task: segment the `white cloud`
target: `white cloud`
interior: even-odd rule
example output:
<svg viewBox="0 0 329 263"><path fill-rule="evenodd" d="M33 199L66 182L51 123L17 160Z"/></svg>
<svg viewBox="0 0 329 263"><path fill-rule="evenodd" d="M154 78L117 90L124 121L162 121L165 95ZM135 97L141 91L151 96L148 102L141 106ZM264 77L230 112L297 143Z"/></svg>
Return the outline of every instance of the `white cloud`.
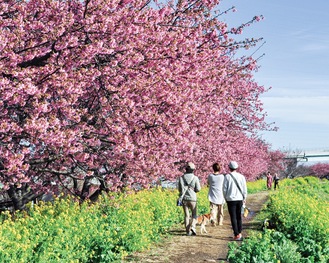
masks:
<svg viewBox="0 0 329 263"><path fill-rule="evenodd" d="M311 43L301 47L300 49L301 51L312 52L321 52L329 50L329 45L325 43Z"/></svg>
<svg viewBox="0 0 329 263"><path fill-rule="evenodd" d="M266 97L262 98L264 105L265 110L268 112L268 118L276 122L278 121L283 122L290 123L321 124L327 124L329 127L329 96L324 96L322 97Z"/></svg>

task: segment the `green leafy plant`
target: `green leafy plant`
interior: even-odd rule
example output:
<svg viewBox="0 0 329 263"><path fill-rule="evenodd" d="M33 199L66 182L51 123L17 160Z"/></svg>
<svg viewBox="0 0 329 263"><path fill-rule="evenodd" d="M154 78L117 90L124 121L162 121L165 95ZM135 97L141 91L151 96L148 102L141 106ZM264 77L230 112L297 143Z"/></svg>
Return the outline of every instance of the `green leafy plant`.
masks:
<svg viewBox="0 0 329 263"><path fill-rule="evenodd" d="M275 231L270 230L266 230L265 232L253 236L249 238L239 246L236 242L229 243L228 261L234 263L252 262L257 263L262 262L271 263L275 263L279 262L284 263L299 263L301 258L300 252L297 252L298 246L285 237L282 233Z"/></svg>
<svg viewBox="0 0 329 263"><path fill-rule="evenodd" d="M328 196L329 181L322 181L315 177L303 177L292 180L288 179L282 181L280 190L270 194L270 201L265 208L257 218L262 220L267 219L267 223L263 226L266 227L276 228L273 230L266 229L264 233L253 234L239 246L235 243L230 243L228 257L231 262L292 262L325 263L329 262L329 231L328 227L329 223L328 215L329 211L328 201L329 195Z"/></svg>

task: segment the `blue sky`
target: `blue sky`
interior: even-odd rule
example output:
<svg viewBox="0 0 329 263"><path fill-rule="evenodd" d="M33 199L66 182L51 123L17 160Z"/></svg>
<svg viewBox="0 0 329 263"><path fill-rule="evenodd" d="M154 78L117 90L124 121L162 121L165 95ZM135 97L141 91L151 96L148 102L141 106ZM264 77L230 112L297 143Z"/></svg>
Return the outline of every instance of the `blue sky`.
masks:
<svg viewBox="0 0 329 263"><path fill-rule="evenodd" d="M245 29L242 35L244 37L263 37L266 42L256 53L256 57L266 53L259 61L260 69L255 75L255 81L267 88L272 87L272 89L261 97L268 115L267 123L275 122L275 126L279 127L279 132L263 132L262 137L272 145L272 149L295 151L301 151L329 149L329 21L328 17L329 7L329 0L302 1L292 0L223 0L219 7L222 11L231 6L235 6L236 12L223 16L222 20L226 21L231 28L248 21L255 15L264 15L264 20ZM255 51L250 49L250 54Z"/></svg>

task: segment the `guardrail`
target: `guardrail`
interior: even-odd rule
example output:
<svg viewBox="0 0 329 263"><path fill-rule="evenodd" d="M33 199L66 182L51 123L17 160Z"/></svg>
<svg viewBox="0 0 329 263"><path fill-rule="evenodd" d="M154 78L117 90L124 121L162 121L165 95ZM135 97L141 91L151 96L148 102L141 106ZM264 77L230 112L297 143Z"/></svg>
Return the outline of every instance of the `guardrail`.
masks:
<svg viewBox="0 0 329 263"><path fill-rule="evenodd" d="M285 159L303 159L307 161L309 157L310 158L325 158L329 157L329 154L305 154L303 155L291 155L284 158Z"/></svg>

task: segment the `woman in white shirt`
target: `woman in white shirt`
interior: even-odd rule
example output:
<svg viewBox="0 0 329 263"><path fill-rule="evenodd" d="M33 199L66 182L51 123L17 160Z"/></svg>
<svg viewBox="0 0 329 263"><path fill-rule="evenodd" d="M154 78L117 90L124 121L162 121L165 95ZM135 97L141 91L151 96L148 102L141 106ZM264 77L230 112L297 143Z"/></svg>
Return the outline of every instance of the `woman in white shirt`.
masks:
<svg viewBox="0 0 329 263"><path fill-rule="evenodd" d="M208 176L208 184L209 190L208 195L208 199L210 203L211 223L214 227L215 223L217 225L223 225L224 214L223 211L223 206L225 202L222 189L223 188L224 176L223 174L220 174L221 167L218 163L214 163L212 167L213 169L213 173Z"/></svg>

